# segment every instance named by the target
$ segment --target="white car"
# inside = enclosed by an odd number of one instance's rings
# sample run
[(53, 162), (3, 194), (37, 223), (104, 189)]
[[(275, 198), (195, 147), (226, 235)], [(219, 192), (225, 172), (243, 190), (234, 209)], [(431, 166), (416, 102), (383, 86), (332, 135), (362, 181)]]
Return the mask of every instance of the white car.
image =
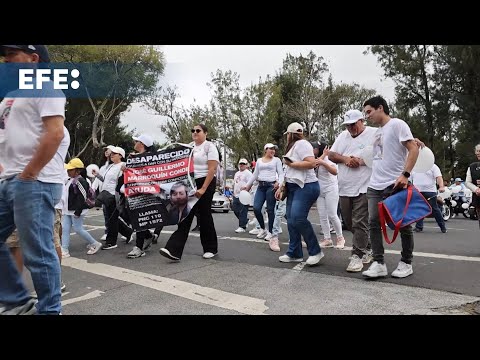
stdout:
[(222, 211), (227, 214), (230, 210), (231, 206), (229, 199), (224, 195), (220, 193), (216, 192), (213, 197), (212, 204), (212, 211)]

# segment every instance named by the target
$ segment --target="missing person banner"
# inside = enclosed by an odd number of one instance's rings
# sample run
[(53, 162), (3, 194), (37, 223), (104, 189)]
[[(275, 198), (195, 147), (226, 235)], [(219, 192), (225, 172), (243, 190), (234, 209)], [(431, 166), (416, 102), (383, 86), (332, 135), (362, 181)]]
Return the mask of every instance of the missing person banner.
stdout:
[(173, 144), (156, 152), (151, 152), (129, 156), (124, 173), (125, 194), (128, 205), (131, 223), (136, 232), (161, 226), (176, 225), (185, 218), (198, 200), (195, 196), (196, 190), (193, 171), (193, 148), (184, 144)]

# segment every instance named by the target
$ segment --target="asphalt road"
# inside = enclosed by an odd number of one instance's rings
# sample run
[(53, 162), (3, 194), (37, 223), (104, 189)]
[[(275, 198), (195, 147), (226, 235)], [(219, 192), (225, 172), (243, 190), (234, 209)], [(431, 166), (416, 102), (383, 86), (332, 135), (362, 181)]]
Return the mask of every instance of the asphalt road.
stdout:
[[(166, 227), (158, 242), (143, 258), (127, 259), (126, 255), (135, 243), (128, 244), (119, 238), (119, 247), (112, 250), (104, 250), (92, 256), (86, 255), (86, 244), (76, 234), (72, 235), (70, 250), (71, 258), (64, 259), (62, 270), (67, 289), (63, 296), (63, 314), (273, 314), (468, 314), (480, 299), (480, 233), (478, 222), (460, 217), (447, 222), (448, 233), (442, 234), (433, 219), (426, 219), (423, 233), (415, 234), (414, 275), (404, 279), (387, 278), (375, 280), (365, 280), (360, 273), (349, 273), (345, 271), (350, 253), (351, 233), (345, 231), (346, 250), (324, 249), (325, 255), (319, 266), (311, 267), (294, 263), (290, 264), (280, 263), (277, 258), (286, 251), (288, 238), (286, 223), (280, 238), (282, 252), (278, 253), (271, 252), (267, 242), (247, 233), (237, 234), (233, 231), (239, 226), (234, 214), (214, 213), (215, 226), (219, 237), (219, 255), (213, 259), (204, 260), (198, 232), (191, 232), (181, 262), (173, 263), (159, 254), (158, 249), (163, 246), (175, 227)], [(103, 234), (103, 216), (100, 211), (91, 210), (86, 221), (88, 231), (98, 240)], [(399, 240), (392, 245), (386, 245), (386, 262), (389, 273), (394, 270), (400, 258), (401, 245)], [(319, 238), (322, 239), (316, 211), (312, 209), (310, 217)]]

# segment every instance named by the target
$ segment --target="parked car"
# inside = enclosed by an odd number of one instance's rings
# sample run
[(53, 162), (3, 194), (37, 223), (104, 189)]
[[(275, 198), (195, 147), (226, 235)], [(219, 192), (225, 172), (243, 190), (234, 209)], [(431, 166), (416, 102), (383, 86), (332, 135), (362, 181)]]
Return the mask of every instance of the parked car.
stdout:
[(229, 199), (224, 195), (218, 192), (216, 192), (213, 197), (212, 204), (212, 211), (224, 211), (222, 212), (227, 213), (229, 212), (231, 208), (231, 204)]

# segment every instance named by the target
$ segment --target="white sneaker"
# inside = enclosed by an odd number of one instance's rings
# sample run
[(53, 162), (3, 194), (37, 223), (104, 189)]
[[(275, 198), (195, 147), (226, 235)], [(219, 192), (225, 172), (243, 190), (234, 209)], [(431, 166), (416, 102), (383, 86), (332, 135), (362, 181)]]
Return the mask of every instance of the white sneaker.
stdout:
[(279, 244), (279, 240), (277, 236), (272, 236), (272, 237), (269, 241), (269, 246), (271, 250), (275, 252), (279, 252), (281, 250)]
[(350, 262), (346, 270), (348, 272), (359, 272), (363, 270), (364, 262), (363, 264), (362, 259), (359, 258), (358, 255), (355, 254), (350, 257)]
[(147, 251), (150, 250), (150, 249), (152, 245), (153, 240), (153, 236), (151, 237), (147, 237), (149, 238), (144, 239), (143, 251)]
[(301, 242), (302, 246), (302, 248), (307, 248), (307, 246), (306, 242), (302, 240)]
[(268, 231), (266, 229), (262, 229), (257, 235), (257, 238), (261, 239), (265, 238), (268, 234)]
[(412, 274), (413, 274), (413, 268), (411, 264), (407, 264), (402, 261), (400, 261), (396, 269), (392, 272), (391, 276), (397, 278), (404, 278)]
[(100, 240), (106, 240), (107, 236), (107, 234), (104, 234), (101, 238)]
[(387, 268), (385, 264), (381, 264), (376, 261), (374, 261), (370, 267), (369, 268), (369, 269), (363, 272), (362, 273), (363, 276), (371, 278), (383, 277), (388, 275)]
[(253, 219), (248, 222), (248, 225), (253, 226), (255, 223), (256, 219), (255, 218)]
[(269, 241), (273, 238), (273, 234), (269, 232), (267, 232), (267, 234), (264, 239), (265, 241)]
[(96, 244), (90, 246), (88, 252), (87, 250), (87, 255), (92, 255), (96, 253), (102, 248), (103, 244), (99, 242), (94, 243)]
[(234, 231), (237, 233), (242, 233), (246, 232), (246, 229), (242, 228), (243, 227), (239, 227)]
[(280, 262), (288, 263), (293, 262), (302, 262), (303, 260), (303, 258), (292, 258), (285, 254), (285, 255), (280, 256), (279, 259)]
[(249, 234), (254, 235), (258, 235), (260, 233), (261, 229), (258, 229), (256, 228), (251, 230), (250, 229)]
[(142, 257), (146, 255), (144, 251), (143, 251), (139, 248), (136, 246), (134, 246), (134, 247), (131, 252), (130, 251), (127, 255), (127, 258), (137, 258)]
[(71, 257), (70, 256), (69, 251), (62, 248), (61, 249), (62, 255), (62, 259), (65, 258)]
[(306, 264), (310, 266), (312, 266), (317, 265), (324, 256), (324, 254), (325, 253), (321, 252), (316, 255), (312, 256), (309, 256), (307, 260), (306, 259)]
[(372, 252), (371, 250), (369, 251), (363, 255), (362, 260), (363, 264), (370, 264), (368, 263), (372, 262), (373, 258)]
[(207, 252), (203, 254), (203, 258), (206, 259), (210, 259), (216, 256), (218, 254), (216, 253)]

